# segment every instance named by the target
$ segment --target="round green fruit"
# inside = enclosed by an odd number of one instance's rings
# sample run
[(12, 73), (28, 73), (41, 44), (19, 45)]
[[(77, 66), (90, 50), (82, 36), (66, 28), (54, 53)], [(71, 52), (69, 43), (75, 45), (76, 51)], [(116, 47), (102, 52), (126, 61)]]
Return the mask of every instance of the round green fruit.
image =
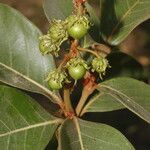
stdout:
[(62, 88), (62, 85), (56, 80), (52, 78), (53, 79), (50, 79), (48, 83), (50, 88), (50, 89), (54, 90), (58, 90)]
[(41, 53), (44, 53), (48, 51), (49, 49), (49, 47), (47, 47), (45, 42), (43, 41), (42, 40), (39, 44), (39, 46)]
[(78, 66), (73, 67), (75, 66), (69, 66), (68, 71), (69, 75), (74, 79), (77, 80), (82, 78), (82, 76), (83, 78), (86, 72), (86, 68), (85, 67), (81, 65), (76, 65)]
[(81, 23), (75, 23), (74, 25), (68, 28), (68, 34), (75, 39), (80, 39), (85, 36), (85, 35), (88, 31), (87, 27), (83, 24)]
[(49, 36), (50, 35), (43, 35), (45, 36), (40, 36), (39, 39), (39, 48), (42, 54), (48, 53), (50, 51), (50, 47), (52, 43), (51, 44), (51, 40)]

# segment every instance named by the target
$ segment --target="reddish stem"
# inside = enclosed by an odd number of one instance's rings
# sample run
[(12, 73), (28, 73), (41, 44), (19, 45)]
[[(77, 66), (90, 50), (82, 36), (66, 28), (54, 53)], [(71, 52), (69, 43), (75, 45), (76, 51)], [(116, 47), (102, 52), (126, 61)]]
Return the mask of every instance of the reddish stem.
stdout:
[(96, 81), (96, 80), (95, 76), (91, 74), (88, 72), (87, 73), (85, 77), (83, 85), (84, 84), (83, 92), (82, 90), (82, 95), (76, 108), (76, 112), (77, 116), (80, 116), (80, 114), (86, 102), (88, 97), (90, 96), (88, 95), (91, 95), (96, 88), (97, 85), (95, 81)]
[(74, 40), (71, 44), (70, 52), (64, 56), (64, 58), (61, 62), (58, 67), (60, 70), (64, 65), (65, 67), (66, 62), (67, 62), (72, 58), (76, 57), (79, 53), (77, 49), (78, 45), (78, 41), (76, 40)]
[(75, 6), (75, 7), (79, 7), (79, 5), (81, 5), (85, 3), (87, 1), (85, 0), (74, 0), (73, 2)]

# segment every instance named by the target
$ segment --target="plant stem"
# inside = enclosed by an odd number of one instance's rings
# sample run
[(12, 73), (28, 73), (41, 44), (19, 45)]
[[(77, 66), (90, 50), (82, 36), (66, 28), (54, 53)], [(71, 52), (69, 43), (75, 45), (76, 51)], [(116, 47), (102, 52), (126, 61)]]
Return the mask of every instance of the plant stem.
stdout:
[(73, 110), (70, 98), (70, 89), (64, 88), (64, 97), (65, 109), (66, 113), (70, 112), (74, 113), (74, 110)]
[(89, 95), (87, 91), (83, 90), (82, 93), (81, 97), (78, 104), (76, 108), (76, 112), (77, 116), (79, 116), (82, 109)]
[(97, 85), (95, 82), (95, 77), (88, 72), (87, 72), (85, 80), (85, 83), (83, 84), (85, 84), (83, 89), (81, 97), (78, 104), (76, 108), (76, 112), (77, 116), (80, 116), (80, 114), (85, 104), (87, 99), (89, 96), (90, 95), (92, 94), (95, 89), (96, 89)]
[(78, 16), (82, 16), (84, 13), (84, 6), (85, 0), (73, 0), (74, 8), (75, 11)]
[(95, 52), (89, 49), (79, 47), (77, 48), (79, 51), (83, 51), (88, 52), (96, 56), (97, 57), (99, 57), (99, 55)]
[(58, 68), (58, 69), (62, 70), (60, 69), (63, 68), (63, 67), (66, 63), (67, 62), (72, 58), (76, 56), (77, 55), (78, 55), (77, 47), (78, 45), (78, 40), (74, 40), (71, 45), (71, 47), (69, 53), (64, 56), (64, 58), (59, 65)]

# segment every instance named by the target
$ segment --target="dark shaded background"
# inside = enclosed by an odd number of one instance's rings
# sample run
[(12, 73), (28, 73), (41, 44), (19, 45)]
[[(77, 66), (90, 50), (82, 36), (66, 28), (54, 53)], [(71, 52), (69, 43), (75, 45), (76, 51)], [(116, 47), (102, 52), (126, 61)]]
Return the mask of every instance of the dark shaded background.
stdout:
[[(131, 142), (136, 148), (138, 150), (150, 150), (150, 125), (132, 113), (125, 109), (125, 110), (121, 111), (117, 111), (109, 113), (102, 113), (98, 115), (96, 113), (90, 114), (89, 113), (91, 120), (99, 122), (106, 123), (116, 128), (122, 132)], [(150, 72), (150, 24), (150, 20), (147, 20), (136, 28), (132, 32), (119, 46), (122, 51), (131, 55), (139, 61), (147, 71), (148, 72)], [(37, 26), (41, 29), (43, 33), (47, 33), (46, 32), (48, 28), (49, 24), (44, 14), (44, 12), (42, 6), (42, 1), (44, 0), (0, 0), (1, 3), (5, 3), (18, 10), (22, 13)], [(44, 102), (46, 103), (42, 103), (46, 109), (49, 109), (48, 102)], [(147, 80), (150, 82), (150, 79)], [(86, 119), (86, 116), (83, 117)], [(40, 99), (39, 102), (41, 103)]]

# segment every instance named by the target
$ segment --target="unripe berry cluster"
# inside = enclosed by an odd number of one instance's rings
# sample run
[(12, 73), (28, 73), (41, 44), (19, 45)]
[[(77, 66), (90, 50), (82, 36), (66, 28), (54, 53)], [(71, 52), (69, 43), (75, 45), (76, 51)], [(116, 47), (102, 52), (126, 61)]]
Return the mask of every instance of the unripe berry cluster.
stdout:
[(80, 57), (76, 57), (71, 59), (66, 63), (65, 70), (63, 71), (59, 70), (59, 68), (54, 71), (50, 72), (50, 74), (48, 76), (47, 80), (51, 89), (54, 90), (58, 90), (62, 88), (63, 86), (63, 84), (67, 84), (70, 83), (69, 78), (69, 76), (76, 81), (84, 77), (87, 71), (97, 72), (102, 80), (102, 76), (105, 75), (106, 70), (109, 66), (110, 67), (107, 59), (102, 57), (96, 58), (93, 59), (91, 64), (89, 67), (87, 64), (85, 60), (84, 60)]
[(60, 48), (61, 44), (68, 39), (69, 36), (75, 39), (79, 39), (83, 37), (88, 31), (88, 30), (90, 27), (90, 22), (86, 16), (84, 16), (70, 15), (65, 21), (59, 20), (53, 20), (47, 33), (47, 34), (40, 37), (39, 38), (39, 44), (40, 50), (42, 54), (46, 54), (50, 53), (56, 56), (57, 58)]
[[(49, 53), (56, 56), (57, 57), (59, 53), (61, 44), (65, 41), (68, 40), (73, 39), (74, 41), (79, 40), (83, 37), (85, 36), (89, 29), (91, 24), (88, 18), (84, 15), (71, 15), (63, 21), (61, 20), (53, 20), (49, 29), (46, 35), (41, 36), (39, 39), (40, 43), (39, 47), (42, 54), (47, 54)], [(75, 80), (75, 84), (77, 80), (82, 79), (85, 75), (87, 71), (92, 72), (97, 72), (102, 80), (102, 75), (105, 75), (105, 72), (108, 67), (110, 67), (107, 59), (97, 54), (94, 56), (96, 56), (92, 61), (90, 65), (88, 65), (86, 61), (81, 57), (78, 47), (75, 47), (75, 51), (76, 51), (75, 55), (71, 55), (69, 59), (68, 58), (64, 65), (60, 67), (59, 67), (55, 70), (51, 72), (50, 72), (46, 80), (48, 83), (51, 90), (58, 90), (62, 88), (64, 84), (68, 84), (72, 81), (69, 81), (71, 78)], [(88, 50), (89, 53), (93, 50)], [(71, 50), (70, 53), (72, 52)]]

